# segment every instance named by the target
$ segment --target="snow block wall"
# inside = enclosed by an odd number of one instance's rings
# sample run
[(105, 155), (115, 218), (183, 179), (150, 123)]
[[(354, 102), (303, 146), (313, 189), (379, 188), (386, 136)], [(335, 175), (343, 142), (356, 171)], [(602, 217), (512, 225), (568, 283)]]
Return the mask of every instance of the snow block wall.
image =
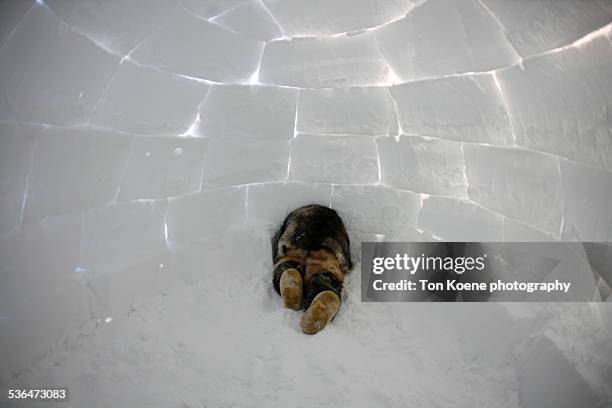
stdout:
[[(256, 271), (256, 286), (276, 308), (275, 297), (266, 288), (270, 266), (268, 236), (292, 208), (314, 202), (337, 209), (348, 227), (356, 258), (360, 241), (612, 241), (612, 4), (605, 0), (562, 1), (458, 0), (134, 0), (124, 1), (8, 0), (0, 2), (0, 352), (0, 384), (36, 378), (42, 360), (57, 354), (60, 345), (91, 334), (101, 324), (137, 311), (137, 302), (166, 292), (172, 287), (221, 273), (228, 259), (256, 257), (262, 262), (235, 261)], [(578, 384), (579, 401), (602, 407), (612, 392), (597, 382), (603, 377), (575, 363), (592, 349), (577, 352), (549, 334), (539, 333), (521, 356), (537, 355), (516, 366), (520, 393), (509, 407), (573, 406), (563, 398), (549, 402), (532, 380), (546, 359), (567, 375), (551, 385)], [(543, 312), (477, 308), (469, 315), (486, 323), (500, 318), (499, 341), (513, 330), (534, 334), (516, 322), (539, 322)], [(593, 299), (612, 301), (610, 255), (602, 253), (598, 282), (586, 272), (594, 287)], [(355, 328), (368, 326), (360, 317), (379, 318), (385, 310), (372, 305), (378, 312), (354, 313), (355, 322), (339, 321), (339, 335), (360, 338)], [(581, 310), (611, 328), (612, 312), (604, 305)], [(408, 401), (369, 397), (334, 402), (400, 405)], [(437, 314), (440, 326), (467, 316), (455, 311), (451, 317)], [(519, 343), (504, 342), (492, 355), (508, 352)], [(598, 361), (609, 370), (612, 360), (608, 354)], [(415, 396), (412, 402), (422, 406), (428, 401)], [(272, 325), (288, 325), (280, 320), (266, 321)], [(179, 406), (200, 406), (190, 400)]]

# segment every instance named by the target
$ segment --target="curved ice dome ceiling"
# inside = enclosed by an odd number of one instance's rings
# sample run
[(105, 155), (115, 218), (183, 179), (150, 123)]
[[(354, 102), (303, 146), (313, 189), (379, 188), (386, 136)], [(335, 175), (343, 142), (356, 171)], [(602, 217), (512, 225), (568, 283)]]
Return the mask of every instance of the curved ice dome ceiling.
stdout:
[[(422, 203), (414, 210), (412, 227), (444, 239), (444, 234), (417, 219), (430, 194), (462, 201), (494, 220), (500, 237), (506, 223), (519, 222), (556, 240), (609, 241), (612, 233), (611, 185), (612, 149), (609, 109), (612, 99), (612, 49), (610, 45), (612, 8), (607, 1), (560, 2), (543, 0), (520, 3), (497, 0), (364, 1), (304, 2), (292, 0), (238, 1), (75, 2), (52, 0), (41, 2), (10, 1), (2, 3), (3, 26), (0, 65), (0, 118), (3, 127), (4, 197), (0, 221), (1, 233), (7, 233), (22, 224), (140, 199), (181, 201), (181, 197), (205, 190), (207, 194), (226, 194), (219, 187), (252, 192), (267, 182), (309, 189), (312, 182), (353, 187), (356, 194), (372, 195), (364, 184), (411, 193)], [(373, 220), (379, 227), (370, 232), (387, 235), (384, 223)], [(335, 194), (319, 200), (333, 205)], [(460, 225), (460, 219), (452, 215), (448, 221)]]
[[(56, 339), (95, 316), (125, 314), (135, 297), (157, 294), (171, 281), (189, 280), (190, 272), (174, 277), (163, 272), (173, 265), (184, 272), (192, 267), (183, 255), (187, 248), (207, 248), (214, 252), (240, 241), (235, 232), (255, 228), (267, 233), (295, 206), (314, 202), (333, 207), (342, 213), (356, 248), (360, 241), (390, 240), (561, 241), (612, 242), (612, 3), (605, 0), (562, 1), (446, 0), (131, 0), (127, 1), (9, 0), (0, 2), (0, 256), (3, 281), (0, 290), (6, 336), (0, 344), (25, 351), (6, 356), (8, 371), (19, 374), (42, 358)], [(36, 297), (51, 309), (41, 311), (30, 300)]]

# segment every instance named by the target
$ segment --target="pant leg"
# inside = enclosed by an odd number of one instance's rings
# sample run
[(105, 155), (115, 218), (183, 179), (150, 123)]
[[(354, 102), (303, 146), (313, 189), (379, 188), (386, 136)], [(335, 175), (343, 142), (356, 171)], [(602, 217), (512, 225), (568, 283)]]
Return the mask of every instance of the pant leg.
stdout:
[(317, 294), (327, 290), (332, 290), (340, 299), (343, 285), (344, 275), (344, 271), (340, 262), (333, 251), (324, 248), (309, 252), (305, 262), (304, 293), (304, 308), (308, 307)]
[(331, 272), (319, 272), (312, 275), (308, 281), (305, 284), (304, 308), (307, 309), (318, 294), (325, 291), (329, 290), (333, 292), (341, 299), (341, 294), (343, 286), (343, 282), (337, 279), (337, 277)]

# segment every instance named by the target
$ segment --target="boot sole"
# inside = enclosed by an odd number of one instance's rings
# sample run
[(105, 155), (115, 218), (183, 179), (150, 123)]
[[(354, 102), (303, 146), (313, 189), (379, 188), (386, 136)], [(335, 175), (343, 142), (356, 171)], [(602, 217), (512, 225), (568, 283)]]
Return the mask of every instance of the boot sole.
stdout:
[(332, 320), (339, 310), (340, 304), (340, 298), (333, 292), (328, 290), (318, 294), (314, 299), (302, 317), (301, 322), (301, 327), (304, 333), (309, 334), (315, 334), (322, 330)]
[(285, 308), (296, 310), (300, 310), (302, 305), (303, 289), (303, 283), (301, 275), (296, 269), (290, 268), (283, 272), (280, 279), (280, 289), (283, 302)]

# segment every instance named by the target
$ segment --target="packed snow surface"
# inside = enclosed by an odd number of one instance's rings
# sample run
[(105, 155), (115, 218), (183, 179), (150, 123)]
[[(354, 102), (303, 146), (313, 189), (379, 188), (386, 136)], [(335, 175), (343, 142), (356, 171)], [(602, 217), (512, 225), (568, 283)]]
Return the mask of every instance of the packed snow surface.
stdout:
[[(131, 0), (127, 1), (5, 0), (0, 5), (0, 387), (69, 385), (71, 400), (62, 407), (379, 407), (612, 407), (612, 249), (597, 255), (591, 265), (580, 255), (552, 270), (551, 277), (569, 276), (595, 304), (499, 304), (361, 303), (359, 297), (359, 243), (374, 241), (612, 241), (612, 7), (607, 0), (558, 1), (554, 0)], [(285, 310), (271, 285), (271, 236), (289, 211), (312, 202), (337, 209), (349, 231), (356, 268), (348, 278), (340, 312), (330, 326), (314, 337), (299, 330), (299, 313)]]

